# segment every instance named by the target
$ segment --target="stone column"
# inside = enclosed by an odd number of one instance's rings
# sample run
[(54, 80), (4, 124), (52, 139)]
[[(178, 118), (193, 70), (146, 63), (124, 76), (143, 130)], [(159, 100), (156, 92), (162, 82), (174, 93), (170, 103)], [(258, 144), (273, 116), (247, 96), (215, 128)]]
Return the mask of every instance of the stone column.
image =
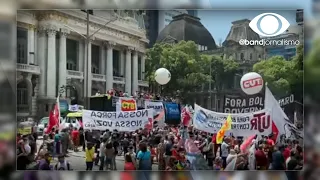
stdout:
[(132, 66), (133, 71), (132, 80), (132, 94), (135, 94), (136, 91), (138, 91), (138, 53), (139, 52), (135, 51), (133, 53), (133, 66), (132, 64), (133, 68)]
[[(58, 87), (60, 90), (60, 87), (65, 86), (67, 85), (66, 81), (67, 75), (67, 67), (66, 69), (67, 61), (66, 37), (69, 32), (68, 30), (61, 30), (59, 44), (59, 74), (58, 72), (59, 80), (59, 87)], [(62, 97), (65, 97), (66, 93), (66, 90), (62, 95)]]
[(141, 78), (144, 82), (145, 78), (145, 57), (144, 53), (141, 57)]
[(100, 65), (99, 63), (100, 68), (99, 66), (100, 72), (98, 73), (102, 74), (106, 74), (105, 73), (106, 69), (105, 71), (106, 66), (105, 63), (106, 65), (106, 60), (105, 49), (105, 45), (103, 42), (100, 47)]
[(30, 25), (28, 29), (28, 64), (35, 64), (35, 53), (34, 55), (35, 48), (34, 50), (35, 42), (35, 29), (34, 25)]
[(126, 68), (125, 73), (125, 92), (127, 93), (131, 93), (131, 56), (132, 48), (128, 47), (128, 49), (126, 51), (126, 61), (125, 70)]
[(47, 96), (50, 98), (55, 98), (56, 94), (56, 87), (57, 89), (56, 82), (56, 32), (58, 32), (54, 29), (49, 29), (47, 30), (48, 36), (48, 43), (47, 62)]
[[(91, 56), (92, 58), (91, 54), (92, 50), (92, 40), (91, 40), (84, 46), (88, 47), (88, 55), (86, 53), (86, 47), (85, 49), (85, 53), (86, 57), (88, 57), (87, 62), (88, 60), (88, 66), (85, 65), (84, 68), (84, 78), (88, 78), (88, 85), (84, 84), (85, 88), (84, 86), (85, 91), (83, 92), (88, 92), (88, 95), (89, 97), (92, 96), (92, 61)], [(87, 74), (86, 75), (86, 70), (89, 73)], [(87, 98), (85, 93), (84, 97)]]
[(46, 54), (45, 50), (46, 44), (46, 33), (44, 28), (39, 28), (38, 31), (38, 37), (37, 42), (38, 40), (37, 57), (40, 68), (39, 87), (39, 96), (42, 97), (46, 96), (46, 74), (47, 70), (46, 65)]
[(120, 61), (119, 59), (120, 65), (120, 75), (123, 76), (125, 75), (125, 56), (126, 58), (125, 52), (126, 51), (122, 50), (120, 52)]
[(106, 72), (106, 91), (113, 89), (113, 48), (115, 44), (116, 43), (110, 42), (109, 42), (105, 45), (107, 45), (107, 55)]
[(78, 45), (78, 71), (83, 72), (84, 72), (84, 67), (85, 51), (85, 45), (83, 40), (81, 40), (83, 39), (79, 40)]

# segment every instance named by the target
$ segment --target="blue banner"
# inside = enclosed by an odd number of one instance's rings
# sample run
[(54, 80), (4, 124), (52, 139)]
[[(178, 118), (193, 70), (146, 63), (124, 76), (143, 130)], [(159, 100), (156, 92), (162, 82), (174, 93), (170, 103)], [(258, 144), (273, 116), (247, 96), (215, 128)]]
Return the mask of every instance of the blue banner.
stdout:
[(181, 120), (181, 113), (180, 104), (174, 103), (162, 103), (164, 104), (165, 114), (165, 123), (170, 124), (180, 124)]
[(60, 108), (59, 106), (60, 109), (60, 113), (64, 113), (68, 112), (69, 105), (67, 100), (61, 99), (59, 101)]

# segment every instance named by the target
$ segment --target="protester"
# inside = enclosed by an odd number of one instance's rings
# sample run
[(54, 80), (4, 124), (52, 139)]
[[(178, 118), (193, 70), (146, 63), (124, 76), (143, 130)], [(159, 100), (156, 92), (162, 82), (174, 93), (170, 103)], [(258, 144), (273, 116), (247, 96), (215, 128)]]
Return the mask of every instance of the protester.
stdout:
[(72, 132), (73, 149), (76, 153), (78, 150), (79, 143), (80, 139), (80, 135), (78, 129), (79, 128), (74, 128)]
[(88, 171), (92, 171), (93, 167), (93, 163), (95, 158), (95, 149), (93, 143), (89, 142), (87, 143), (87, 147), (85, 151), (86, 165), (86, 170)]
[(107, 169), (112, 170), (114, 170), (115, 166), (114, 168), (114, 164), (113, 161), (115, 156), (116, 156), (115, 152), (116, 152), (113, 146), (112, 142), (108, 141), (110, 142), (107, 142), (105, 149), (105, 161), (106, 169), (109, 170)]
[(99, 155), (99, 159), (100, 163), (99, 170), (103, 170), (104, 169), (105, 161), (105, 151), (106, 147), (107, 139), (103, 139), (100, 145)]
[(147, 145), (145, 143), (141, 143), (139, 147), (139, 151), (137, 155), (138, 165), (138, 169), (141, 170), (152, 170), (151, 156), (151, 152), (147, 150)]
[(132, 161), (134, 161), (132, 157), (129, 153), (126, 153), (125, 155), (125, 159), (124, 170), (136, 170), (136, 167), (134, 162)]
[(54, 166), (54, 170), (68, 170), (68, 171), (72, 170), (70, 163), (66, 160), (65, 161), (65, 156), (63, 155), (59, 155), (58, 158), (58, 163)]

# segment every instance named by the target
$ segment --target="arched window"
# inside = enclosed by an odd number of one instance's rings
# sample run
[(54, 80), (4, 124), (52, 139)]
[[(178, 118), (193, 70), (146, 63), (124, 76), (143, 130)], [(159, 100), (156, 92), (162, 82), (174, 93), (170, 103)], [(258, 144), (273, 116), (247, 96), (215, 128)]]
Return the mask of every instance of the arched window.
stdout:
[(20, 112), (28, 112), (29, 110), (29, 104), (28, 99), (29, 101), (28, 88), (27, 83), (24, 81), (20, 82), (17, 86), (17, 111)]

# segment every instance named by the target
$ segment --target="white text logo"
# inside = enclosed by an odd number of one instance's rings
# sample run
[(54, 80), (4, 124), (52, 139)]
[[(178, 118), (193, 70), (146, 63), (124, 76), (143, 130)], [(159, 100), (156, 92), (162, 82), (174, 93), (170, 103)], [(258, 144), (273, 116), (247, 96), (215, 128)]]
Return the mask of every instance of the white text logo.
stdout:
[(274, 13), (264, 13), (255, 17), (249, 24), (250, 28), (255, 32), (260, 35), (266, 37), (271, 37), (279, 35), (286, 31), (289, 28), (290, 24), (285, 18), (278, 14)]

